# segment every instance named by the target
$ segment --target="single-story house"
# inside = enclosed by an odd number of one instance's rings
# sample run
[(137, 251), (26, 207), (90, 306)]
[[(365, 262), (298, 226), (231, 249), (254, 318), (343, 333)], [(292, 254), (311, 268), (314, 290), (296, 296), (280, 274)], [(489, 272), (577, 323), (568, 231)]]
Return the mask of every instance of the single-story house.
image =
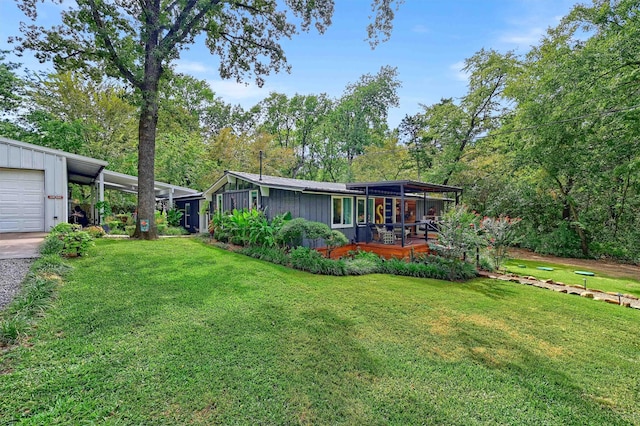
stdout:
[[(58, 223), (67, 222), (72, 209), (69, 183), (94, 186), (95, 201), (104, 201), (104, 189), (114, 189), (126, 192), (137, 193), (137, 177), (106, 170), (107, 162), (58, 150), (0, 137), (0, 233), (17, 232), (47, 232)], [(157, 199), (169, 199), (171, 205), (173, 197), (198, 193), (195, 190), (156, 181), (155, 190)], [(99, 214), (93, 206), (89, 214), (97, 223)]]
[[(407, 180), (355, 183), (332, 183), (279, 177), (234, 171), (226, 171), (222, 177), (199, 196), (190, 196), (175, 198), (177, 208), (187, 211), (184, 227), (193, 231), (197, 222), (200, 230), (205, 231), (211, 212), (239, 209), (261, 209), (269, 219), (279, 214), (290, 212), (293, 216), (324, 223), (344, 233), (349, 240), (359, 242), (370, 241), (372, 228), (377, 224), (390, 228), (414, 228), (428, 216), (439, 216), (444, 212), (448, 203), (458, 203), (462, 188)], [(402, 232), (402, 242), (404, 246), (404, 232)]]

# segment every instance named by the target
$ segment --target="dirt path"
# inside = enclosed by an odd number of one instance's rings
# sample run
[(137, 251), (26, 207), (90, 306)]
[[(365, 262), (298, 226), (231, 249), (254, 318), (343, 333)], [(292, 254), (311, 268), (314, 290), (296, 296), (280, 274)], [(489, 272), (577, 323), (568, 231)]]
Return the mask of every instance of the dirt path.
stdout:
[(589, 270), (596, 270), (610, 277), (617, 278), (628, 278), (640, 280), (640, 266), (616, 263), (612, 261), (606, 260), (581, 259), (569, 258), (563, 258), (547, 255), (542, 255), (523, 249), (511, 249), (509, 252), (511, 257), (519, 259), (540, 261), (583, 268)]

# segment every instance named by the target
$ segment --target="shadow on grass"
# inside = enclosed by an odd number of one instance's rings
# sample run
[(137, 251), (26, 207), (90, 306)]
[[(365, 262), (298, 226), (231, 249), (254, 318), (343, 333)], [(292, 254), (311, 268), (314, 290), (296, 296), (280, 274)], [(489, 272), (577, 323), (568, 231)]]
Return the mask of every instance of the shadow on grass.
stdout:
[(474, 279), (460, 284), (461, 288), (464, 288), (480, 294), (491, 299), (502, 299), (511, 298), (516, 296), (516, 291), (512, 288), (513, 284), (509, 283), (510, 284), (491, 279)]

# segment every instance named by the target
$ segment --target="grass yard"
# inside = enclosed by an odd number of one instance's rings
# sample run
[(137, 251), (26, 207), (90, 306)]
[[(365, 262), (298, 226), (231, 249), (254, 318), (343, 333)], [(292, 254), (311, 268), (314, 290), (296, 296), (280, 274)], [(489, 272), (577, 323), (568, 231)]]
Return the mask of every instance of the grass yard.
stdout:
[(463, 284), (393, 276), (325, 277), (294, 271), (210, 247), (194, 239), (167, 239), (153, 242), (100, 240), (90, 257), (74, 260), (75, 269), (60, 288), (58, 297), (26, 344), (3, 353), (0, 368), (0, 418), (2, 423), (45, 424), (377, 424), (508, 424), (619, 425), (640, 424), (640, 311), (506, 282), (480, 279)]
[[(610, 277), (597, 271), (588, 271), (595, 272), (595, 276), (587, 276), (576, 274), (575, 271), (589, 269), (573, 266), (563, 265), (547, 262), (516, 259), (512, 259), (505, 264), (507, 271), (522, 276), (533, 276), (539, 279), (551, 279), (556, 282), (562, 282), (566, 284), (583, 285), (586, 278), (587, 288), (595, 289), (607, 292), (619, 292), (625, 294), (630, 294), (640, 298), (640, 281), (627, 278), (622, 278)], [(550, 271), (537, 269), (539, 267), (550, 267), (554, 269)]]

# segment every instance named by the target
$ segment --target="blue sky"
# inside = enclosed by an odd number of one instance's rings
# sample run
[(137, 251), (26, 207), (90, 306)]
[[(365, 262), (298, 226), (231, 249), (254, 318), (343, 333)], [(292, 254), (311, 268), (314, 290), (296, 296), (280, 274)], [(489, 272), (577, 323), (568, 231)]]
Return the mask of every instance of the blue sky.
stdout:
[[(289, 63), (292, 67), (291, 73), (275, 74), (267, 77), (263, 88), (221, 80), (217, 73), (217, 57), (211, 56), (204, 45), (195, 45), (183, 54), (177, 64), (177, 70), (208, 81), (215, 93), (227, 102), (250, 108), (274, 90), (288, 95), (325, 93), (334, 98), (339, 97), (347, 85), (357, 81), (362, 74), (374, 74), (384, 65), (396, 66), (402, 86), (399, 90), (401, 106), (390, 111), (389, 124), (396, 127), (403, 116), (421, 111), (420, 104), (430, 105), (443, 98), (463, 96), (466, 92), (466, 78), (461, 70), (464, 60), (482, 48), (505, 52), (509, 50), (524, 53), (537, 43), (548, 27), (557, 25), (561, 17), (569, 12), (576, 1), (557, 0), (406, 0), (397, 12), (391, 39), (372, 50), (366, 40), (366, 27), (370, 13), (370, 0), (336, 0), (333, 24), (322, 36), (316, 32), (304, 33), (283, 42)], [(18, 33), (19, 21), (27, 21), (12, 0), (0, 0), (0, 49), (9, 49), (7, 37)], [(60, 6), (46, 6), (40, 14), (44, 25), (57, 21)], [(28, 53), (23, 58), (10, 58), (32, 69), (47, 69)]]

